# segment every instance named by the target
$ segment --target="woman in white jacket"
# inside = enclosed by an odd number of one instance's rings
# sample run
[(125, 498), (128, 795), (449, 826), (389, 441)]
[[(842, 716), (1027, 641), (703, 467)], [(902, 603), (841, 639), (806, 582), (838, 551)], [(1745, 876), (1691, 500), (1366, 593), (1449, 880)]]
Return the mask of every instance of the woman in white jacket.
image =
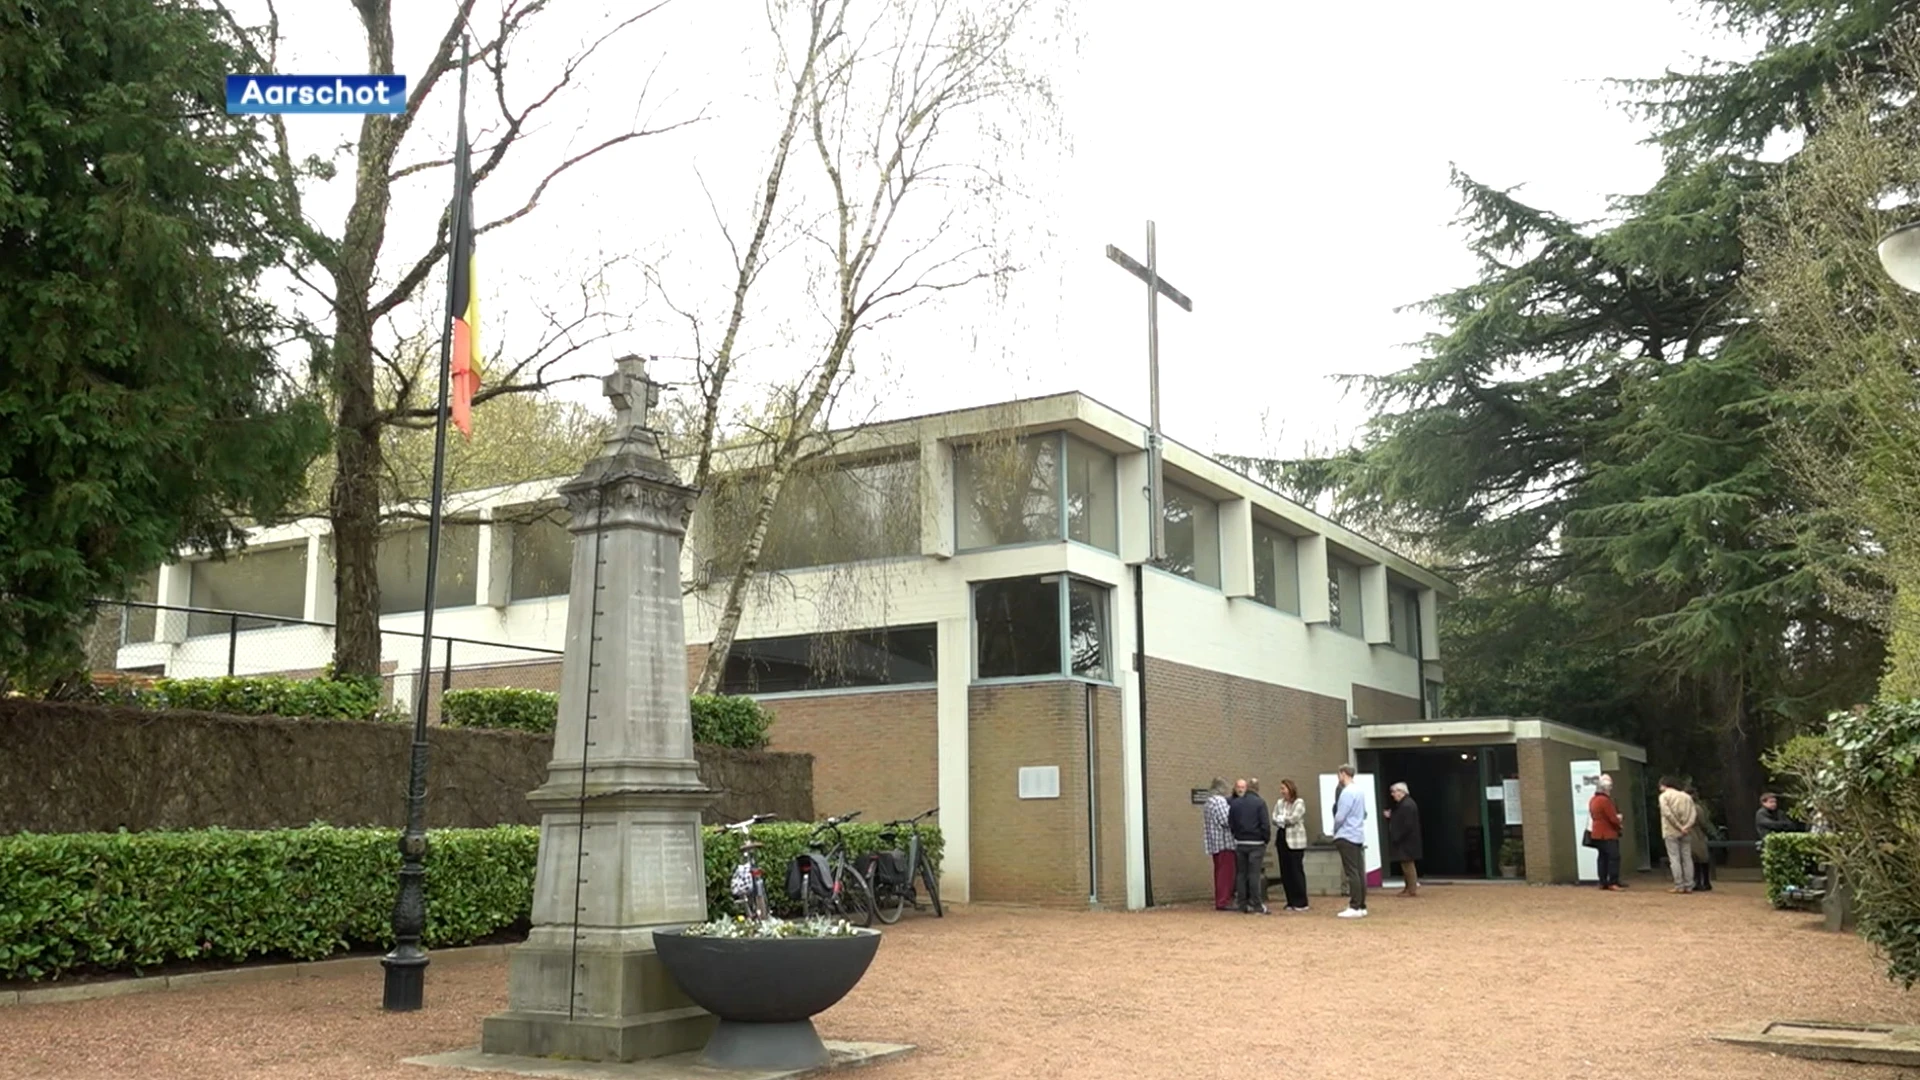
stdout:
[(1307, 807), (1292, 779), (1282, 779), (1280, 795), (1274, 804), (1273, 821), (1286, 906), (1284, 910), (1290, 913), (1307, 911), (1309, 907), (1304, 870), (1304, 856), (1307, 845)]

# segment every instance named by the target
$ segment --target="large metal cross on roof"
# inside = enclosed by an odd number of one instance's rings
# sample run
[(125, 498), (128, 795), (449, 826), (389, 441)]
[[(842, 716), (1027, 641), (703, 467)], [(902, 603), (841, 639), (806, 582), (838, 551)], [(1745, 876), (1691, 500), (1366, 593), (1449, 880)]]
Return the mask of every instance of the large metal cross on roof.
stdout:
[(1151, 534), (1150, 561), (1158, 565), (1165, 555), (1164, 502), (1160, 415), (1159, 410), (1159, 362), (1157, 300), (1163, 295), (1186, 311), (1192, 312), (1192, 301), (1183, 293), (1160, 277), (1158, 272), (1154, 221), (1147, 221), (1146, 262), (1144, 266), (1113, 245), (1106, 246), (1107, 257), (1147, 285), (1149, 379), (1150, 383), (1150, 422), (1148, 439)]

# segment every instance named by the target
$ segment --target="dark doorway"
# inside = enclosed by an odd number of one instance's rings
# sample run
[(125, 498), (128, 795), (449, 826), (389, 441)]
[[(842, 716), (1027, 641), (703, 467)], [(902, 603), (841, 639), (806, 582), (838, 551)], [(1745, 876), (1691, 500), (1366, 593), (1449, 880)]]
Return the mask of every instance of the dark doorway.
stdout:
[[(1495, 819), (1488, 819), (1483, 787), (1481, 755), (1494, 753), (1495, 748), (1457, 747), (1434, 747), (1415, 750), (1379, 750), (1377, 775), (1383, 808), (1391, 801), (1386, 789), (1395, 783), (1405, 783), (1420, 809), (1423, 855), (1418, 867), (1422, 877), (1483, 878), (1487, 876), (1487, 830), (1491, 827), (1496, 838), (1501, 835), (1500, 804), (1491, 807)], [(1389, 876), (1398, 876), (1398, 867), (1390, 864), (1384, 867)]]

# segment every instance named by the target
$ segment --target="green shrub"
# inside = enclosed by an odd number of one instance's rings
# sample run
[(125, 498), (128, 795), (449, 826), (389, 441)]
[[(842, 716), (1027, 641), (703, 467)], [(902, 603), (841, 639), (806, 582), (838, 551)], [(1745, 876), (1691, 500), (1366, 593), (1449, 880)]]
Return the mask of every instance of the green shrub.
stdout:
[[(388, 947), (399, 860), (396, 830), (311, 827), (307, 829), (0, 836), (0, 979), (46, 979), (77, 968), (130, 971), (186, 960), (240, 961), (265, 955), (314, 960), (350, 948)], [(521, 925), (529, 917), (539, 830), (525, 825), (490, 829), (433, 831), (428, 855), (426, 944), (431, 948), (457, 946)], [(790, 860), (804, 849), (812, 824), (779, 822), (754, 829), (774, 908), (788, 915), (797, 907), (785, 897), (785, 875)], [(705, 866), (711, 915), (738, 913), (728, 889), (739, 854), (738, 835), (706, 829)], [(879, 825), (857, 824), (844, 828), (855, 854), (880, 849)], [(927, 827), (922, 836), (936, 868), (943, 847), (937, 827)]]
[(756, 700), (743, 696), (695, 694), (690, 699), (694, 739), (697, 743), (748, 750), (763, 750), (769, 743), (768, 729), (773, 720), (772, 714)]
[(1821, 845), (1822, 835), (1807, 833), (1776, 833), (1767, 837), (1762, 847), (1761, 858), (1768, 901), (1776, 908), (1786, 908), (1792, 906), (1785, 894), (1789, 888), (1804, 888), (1824, 858)]
[(296, 679), (266, 676), (229, 677), (155, 680), (151, 688), (136, 694), (141, 705), (149, 708), (191, 710), (238, 715), (361, 720), (374, 718), (382, 709), (381, 682), (374, 678), (332, 678)]
[[(0, 836), (0, 978), (47, 978), (78, 967), (136, 971), (175, 960), (240, 960), (271, 954), (312, 961), (348, 948), (388, 946), (399, 864), (396, 830), (317, 827), (292, 830), (40, 835)], [(428, 947), (461, 945), (512, 926), (528, 917), (538, 830), (526, 826), (434, 832), (428, 857)]]
[(1768, 756), (1769, 767), (1792, 778), (1799, 788), (1800, 806), (1810, 819), (1823, 821), (1832, 832), (1819, 837), (1822, 854), (1836, 867), (1851, 899), (1860, 935), (1875, 946), (1886, 963), (1888, 977), (1909, 989), (1920, 982), (1920, 699), (1887, 700), (1830, 716), (1822, 735), (1793, 739)]
[(516, 730), (543, 733), (553, 732), (557, 721), (558, 696), (551, 692), (514, 688), (448, 690), (441, 699), (441, 721), (449, 726)]

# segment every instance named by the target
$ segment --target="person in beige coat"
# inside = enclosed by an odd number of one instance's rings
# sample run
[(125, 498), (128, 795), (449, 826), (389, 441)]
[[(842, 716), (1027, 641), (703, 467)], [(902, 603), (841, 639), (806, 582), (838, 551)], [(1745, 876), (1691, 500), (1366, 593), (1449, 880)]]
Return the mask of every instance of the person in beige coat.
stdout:
[(1672, 777), (1663, 777), (1659, 782), (1659, 806), (1662, 834), (1674, 883), (1672, 892), (1677, 894), (1693, 892), (1694, 883), (1693, 855), (1690, 834), (1697, 823), (1698, 813), (1694, 801)]

